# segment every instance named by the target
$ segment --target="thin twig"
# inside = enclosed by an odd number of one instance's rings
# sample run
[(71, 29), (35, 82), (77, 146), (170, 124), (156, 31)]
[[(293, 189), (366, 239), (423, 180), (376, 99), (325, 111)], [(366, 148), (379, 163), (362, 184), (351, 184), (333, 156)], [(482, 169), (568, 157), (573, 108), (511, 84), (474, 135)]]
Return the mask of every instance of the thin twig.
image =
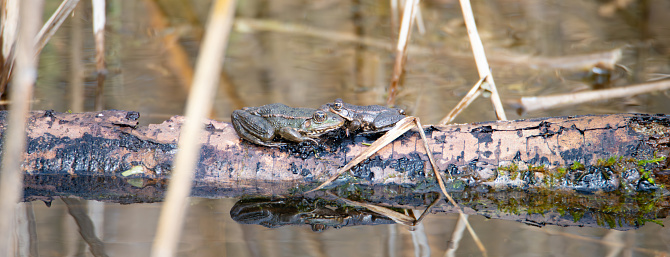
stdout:
[(566, 106), (578, 105), (584, 103), (632, 96), (647, 93), (666, 90), (670, 89), (670, 80), (662, 80), (634, 85), (600, 90), (596, 90), (567, 94), (533, 97), (521, 97), (518, 101), (520, 112), (530, 112), (540, 110), (544, 110)]
[(23, 171), (22, 166), (26, 141), (26, 120), (30, 106), (29, 101), (32, 95), (37, 73), (35, 56), (34, 39), (39, 27), (41, 10), (34, 6), (41, 6), (41, 0), (20, 0), (19, 33), (16, 48), (16, 61), (15, 74), (12, 85), (10, 111), (7, 120), (8, 126), (3, 139), (2, 168), (0, 175), (0, 255), (9, 256), (15, 254), (7, 252), (13, 232), (12, 225), (15, 215), (15, 207), (23, 193)]
[(480, 78), (487, 77), (486, 81), (490, 84), (491, 100), (495, 110), (498, 120), (507, 120), (501, 101), (494, 82), (493, 77), (490, 73), (490, 68), (485, 53), (483, 45), (479, 36), (470, 4), (470, 0), (460, 0), (460, 4), (462, 8), (463, 17), (466, 25), (477, 67)]
[(461, 100), (438, 124), (445, 125), (452, 121), (468, 106), (478, 97), (479, 97), (484, 90), (480, 87), (484, 81), (489, 75), (481, 78)]
[(214, 3), (210, 16), (202, 48), (197, 61), (193, 84), (188, 100), (186, 110), (186, 120), (191, 121), (185, 123), (178, 143), (179, 151), (175, 158), (173, 175), (160, 216), (155, 239), (152, 249), (152, 257), (174, 256), (176, 251), (182, 228), (182, 224), (187, 210), (187, 197), (189, 196), (200, 148), (199, 139), (204, 128), (203, 122), (211, 108), (214, 97), (214, 91), (217, 85), (230, 30), (234, 14), (235, 6), (235, 0), (219, 0)]
[(64, 0), (58, 8), (50, 18), (44, 25), (38, 33), (35, 38), (36, 50), (35, 56), (39, 55), (41, 51), (56, 32), (75, 7), (78, 5), (79, 0)]

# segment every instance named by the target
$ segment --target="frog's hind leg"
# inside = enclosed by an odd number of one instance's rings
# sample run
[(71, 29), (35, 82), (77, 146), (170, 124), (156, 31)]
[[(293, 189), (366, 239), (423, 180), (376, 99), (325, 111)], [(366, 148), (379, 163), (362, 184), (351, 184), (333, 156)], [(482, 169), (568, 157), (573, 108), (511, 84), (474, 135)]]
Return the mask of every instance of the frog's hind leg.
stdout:
[(253, 143), (260, 145), (273, 147), (285, 145), (281, 143), (271, 142), (275, 135), (274, 127), (262, 117), (251, 114), (244, 110), (237, 110), (232, 113), (231, 117), (233, 127), (240, 137)]
[(284, 127), (279, 130), (279, 133), (283, 139), (294, 142), (299, 143), (305, 141), (310, 141), (316, 144), (318, 144), (318, 143), (315, 139), (301, 135), (298, 131), (290, 127)]

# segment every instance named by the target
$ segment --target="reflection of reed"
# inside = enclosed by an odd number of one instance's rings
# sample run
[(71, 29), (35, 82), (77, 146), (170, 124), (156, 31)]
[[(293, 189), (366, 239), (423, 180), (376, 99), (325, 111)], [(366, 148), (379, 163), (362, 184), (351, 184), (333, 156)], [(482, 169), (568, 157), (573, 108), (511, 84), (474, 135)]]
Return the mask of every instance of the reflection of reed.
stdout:
[(67, 205), (69, 214), (73, 217), (77, 224), (79, 228), (79, 232), (84, 240), (90, 248), (92, 254), (96, 257), (104, 256), (108, 256), (105, 251), (104, 243), (96, 236), (96, 229), (91, 219), (86, 212), (85, 202), (74, 198), (60, 198)]

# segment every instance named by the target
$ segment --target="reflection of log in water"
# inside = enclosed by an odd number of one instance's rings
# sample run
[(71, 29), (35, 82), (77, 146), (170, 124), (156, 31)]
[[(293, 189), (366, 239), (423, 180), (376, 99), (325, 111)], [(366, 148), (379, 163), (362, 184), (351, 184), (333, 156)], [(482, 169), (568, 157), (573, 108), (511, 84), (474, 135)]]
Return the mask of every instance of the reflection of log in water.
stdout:
[[(575, 221), (592, 220), (594, 224), (625, 227), (638, 225), (649, 219), (665, 216), (668, 208), (666, 187), (670, 182), (668, 167), (668, 116), (659, 115), (622, 114), (618, 115), (568, 117), (430, 127), (427, 132), (439, 169), (452, 178), (449, 183), (452, 195), (463, 205), (491, 217), (515, 216), (517, 220), (529, 219), (530, 223), (572, 225)], [(98, 113), (68, 114), (41, 111), (33, 113), (28, 126), (28, 147), (23, 167), (26, 172), (26, 199), (48, 199), (53, 196), (77, 195), (85, 198), (131, 202), (157, 201), (161, 199), (174, 155), (182, 117), (174, 117), (162, 124), (137, 127), (139, 115), (135, 112), (105, 111)], [(204, 197), (238, 197), (300, 194), (327, 178), (374, 139), (363, 136), (325, 140), (326, 148), (313, 149), (308, 146), (279, 149), (255, 146), (241, 141), (229, 124), (209, 120), (206, 133), (200, 138), (203, 144), (193, 194)], [(340, 195), (393, 206), (419, 208), (428, 204), (423, 194), (438, 190), (416, 133), (408, 133), (353, 170), (353, 175), (337, 189)], [(3, 132), (6, 118), (3, 112), (0, 118)], [(434, 211), (449, 210), (443, 204)]]

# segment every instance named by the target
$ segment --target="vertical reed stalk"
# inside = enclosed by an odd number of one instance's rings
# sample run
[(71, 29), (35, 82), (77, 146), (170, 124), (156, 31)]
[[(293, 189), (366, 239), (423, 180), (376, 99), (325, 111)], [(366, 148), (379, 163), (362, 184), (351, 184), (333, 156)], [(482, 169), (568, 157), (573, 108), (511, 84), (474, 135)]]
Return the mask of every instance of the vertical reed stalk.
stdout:
[(460, 0), (460, 4), (462, 8), (462, 12), (467, 29), (480, 78), (486, 77), (486, 81), (490, 86), (491, 96), (491, 100), (495, 110), (498, 120), (507, 120), (497, 89), (495, 85), (485, 53), (483, 45), (478, 33), (471, 6), (469, 0)]
[(95, 111), (100, 111), (104, 109), (104, 84), (106, 76), (105, 53), (105, 49), (104, 30), (106, 21), (105, 0), (92, 0), (93, 10), (93, 28), (95, 40), (96, 56), (96, 63), (97, 81), (95, 105)]
[(2, 168), (0, 174), (0, 255), (10, 256), (15, 254), (8, 253), (11, 236), (14, 232), (13, 225), (15, 215), (16, 205), (23, 193), (23, 172), (21, 165), (23, 161), (26, 137), (25, 131), (26, 125), (26, 119), (37, 73), (36, 66), (34, 42), (40, 23), (42, 0), (21, 0), (19, 7), (19, 31), (16, 49), (16, 64), (11, 89), (11, 95), (10, 112), (7, 118), (8, 127), (3, 138)]
[(203, 43), (196, 65), (195, 75), (187, 103), (185, 119), (178, 145), (179, 151), (175, 159), (173, 174), (159, 220), (155, 239), (152, 249), (152, 257), (174, 256), (176, 251), (188, 205), (187, 198), (190, 194), (194, 174), (200, 150), (200, 138), (204, 126), (203, 122), (212, 105), (215, 89), (218, 82), (226, 46), (234, 15), (235, 0), (217, 0), (212, 8)]

